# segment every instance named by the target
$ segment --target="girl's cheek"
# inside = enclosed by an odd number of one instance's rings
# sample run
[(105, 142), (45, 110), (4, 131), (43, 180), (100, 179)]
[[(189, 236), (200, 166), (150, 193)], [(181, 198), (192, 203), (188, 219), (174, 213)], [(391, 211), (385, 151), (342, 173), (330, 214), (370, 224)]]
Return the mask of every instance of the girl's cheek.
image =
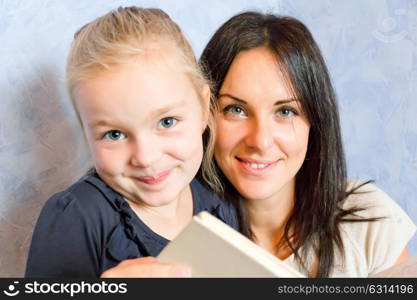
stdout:
[(95, 163), (97, 169), (99, 169), (105, 172), (106, 173), (117, 173), (122, 171), (122, 166), (125, 164), (126, 158), (120, 151), (111, 151), (107, 149), (99, 149), (95, 149), (95, 150), (93, 154)]
[(195, 128), (187, 128), (187, 130), (180, 132), (166, 143), (167, 149), (170, 149), (169, 153), (170, 152), (179, 158), (184, 159), (190, 159), (194, 156), (199, 154), (199, 153), (203, 147), (202, 135), (201, 128), (193, 127)]

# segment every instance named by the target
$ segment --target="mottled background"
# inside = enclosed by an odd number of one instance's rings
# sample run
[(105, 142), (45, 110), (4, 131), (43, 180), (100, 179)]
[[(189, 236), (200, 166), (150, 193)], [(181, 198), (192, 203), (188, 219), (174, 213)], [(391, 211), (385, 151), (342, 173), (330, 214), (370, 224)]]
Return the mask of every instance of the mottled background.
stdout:
[[(65, 187), (84, 172), (90, 164), (89, 156), (65, 90), (64, 67), (69, 44), (75, 31), (85, 23), (117, 6), (134, 5), (163, 8), (181, 26), (199, 56), (210, 36), (229, 17), (244, 10), (253, 9), (294, 16), (302, 20), (311, 30), (320, 45), (331, 72), (339, 99), (349, 174), (352, 178), (373, 179), (417, 222), (417, 66), (417, 0), (402, 0), (312, 1), (308, 0), (242, 1), (140, 1), (92, 0), (88, 1), (28, 0), (0, 0), (0, 242), (0, 277), (22, 277), (33, 227), (43, 204), (52, 193)], [(412, 255), (417, 255), (417, 236), (408, 244)]]

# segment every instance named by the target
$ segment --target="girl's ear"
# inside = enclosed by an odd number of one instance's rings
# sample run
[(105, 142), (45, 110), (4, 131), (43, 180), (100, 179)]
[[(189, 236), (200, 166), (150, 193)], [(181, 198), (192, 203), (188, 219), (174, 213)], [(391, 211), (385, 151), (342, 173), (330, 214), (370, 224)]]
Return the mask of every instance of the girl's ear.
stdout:
[(210, 88), (208, 84), (205, 84), (203, 87), (201, 94), (202, 98), (203, 102), (202, 100), (203, 120), (203, 133), (206, 128), (207, 127), (210, 113), (210, 103), (211, 93)]

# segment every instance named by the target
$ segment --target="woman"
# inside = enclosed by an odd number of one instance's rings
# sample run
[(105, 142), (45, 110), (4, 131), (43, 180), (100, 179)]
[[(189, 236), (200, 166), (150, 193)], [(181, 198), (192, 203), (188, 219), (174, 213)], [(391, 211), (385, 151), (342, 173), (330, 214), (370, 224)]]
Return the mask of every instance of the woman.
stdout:
[(200, 61), (213, 83), (214, 101), (213, 106), (217, 107), (216, 121), (217, 133), (214, 155), (222, 178), (225, 183), (225, 197), (239, 207), (242, 232), (258, 244), (309, 276), (325, 277), (332, 276), (370, 276), (408, 257), (406, 244), (415, 232), (415, 226), (402, 210), (385, 194), (369, 183), (355, 183), (347, 180), (338, 111), (334, 93), (327, 69), (319, 49), (308, 29), (296, 19), (248, 12), (233, 17), (218, 29), (204, 50)]
[[(359, 183), (347, 180), (337, 104), (327, 69), (319, 49), (307, 28), (302, 23), (292, 18), (248, 12), (233, 17), (218, 29), (204, 50), (200, 62), (213, 83), (212, 107), (216, 115), (217, 131), (214, 155), (221, 179), (224, 183), (224, 197), (238, 206), (241, 231), (255, 242), (306, 275), (313, 277), (367, 277), (404, 260), (408, 257), (406, 244), (415, 232), (415, 226), (403, 211), (384, 193), (369, 183)], [(150, 270), (162, 270), (162, 266), (148, 264), (143, 259), (124, 262), (106, 275), (111, 276), (136, 276)]]

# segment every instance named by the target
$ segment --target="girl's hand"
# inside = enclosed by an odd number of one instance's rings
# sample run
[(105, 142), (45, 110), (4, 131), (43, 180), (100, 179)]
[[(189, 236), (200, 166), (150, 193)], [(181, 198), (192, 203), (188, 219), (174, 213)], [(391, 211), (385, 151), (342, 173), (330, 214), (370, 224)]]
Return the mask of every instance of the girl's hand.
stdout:
[(155, 262), (155, 257), (143, 257), (141, 258), (131, 259), (123, 261), (116, 266), (107, 270), (101, 274), (100, 278), (136, 278), (143, 277), (141, 278), (152, 277), (191, 277), (191, 269), (185, 266), (161, 263)]

